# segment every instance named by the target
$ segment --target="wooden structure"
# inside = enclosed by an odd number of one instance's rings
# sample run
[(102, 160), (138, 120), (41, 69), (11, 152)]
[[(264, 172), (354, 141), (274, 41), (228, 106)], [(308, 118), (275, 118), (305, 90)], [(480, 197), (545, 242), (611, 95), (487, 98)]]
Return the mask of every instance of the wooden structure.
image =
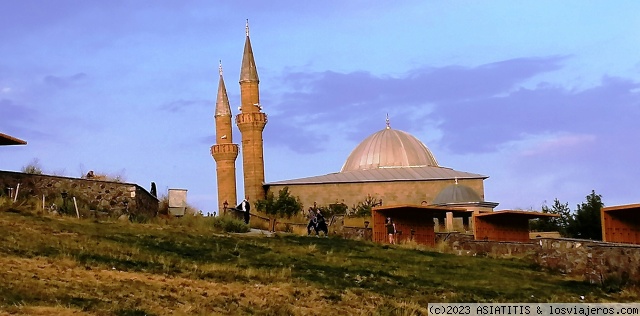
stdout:
[(559, 214), (553, 214), (529, 211), (507, 210), (493, 212), (477, 214), (473, 214), (474, 230), (474, 240), (507, 241), (526, 242), (530, 240), (529, 231), (529, 220), (544, 217), (559, 217)]
[(6, 134), (0, 133), (0, 146), (7, 145), (26, 145), (27, 143), (26, 141), (16, 138)]
[(372, 209), (373, 235), (373, 241), (380, 243), (388, 243), (388, 236), (385, 224), (386, 217), (391, 217), (396, 226), (397, 234), (395, 238), (396, 242), (409, 241), (414, 241), (419, 244), (435, 246), (434, 218), (442, 218), (446, 217), (446, 213), (451, 212), (454, 217), (460, 217), (468, 219), (472, 213), (464, 209), (448, 207), (436, 206), (404, 205), (398, 205), (394, 206), (387, 206), (375, 207)]
[(640, 204), (630, 204), (618, 206), (607, 207), (601, 208), (601, 221), (603, 241), (610, 242), (636, 244), (640, 244)]

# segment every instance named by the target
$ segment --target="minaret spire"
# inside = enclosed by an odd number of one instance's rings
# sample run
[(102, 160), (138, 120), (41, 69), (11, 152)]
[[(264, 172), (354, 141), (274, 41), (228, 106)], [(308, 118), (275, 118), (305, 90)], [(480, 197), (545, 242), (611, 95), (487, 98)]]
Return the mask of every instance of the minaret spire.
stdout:
[[(219, 71), (219, 83), (214, 117), (223, 116), (227, 116), (231, 117), (231, 111), (226, 89), (223, 77), (223, 70), (221, 60), (218, 67)], [(231, 142), (230, 137), (232, 135), (228, 135), (229, 139), (229, 142)]]
[[(246, 27), (246, 38), (243, 55), (240, 76), (240, 82), (254, 82), (259, 83), (259, 79), (253, 53), (249, 35), (249, 29), (248, 20), (247, 18)], [(244, 111), (249, 110), (247, 109), (243, 109)]]

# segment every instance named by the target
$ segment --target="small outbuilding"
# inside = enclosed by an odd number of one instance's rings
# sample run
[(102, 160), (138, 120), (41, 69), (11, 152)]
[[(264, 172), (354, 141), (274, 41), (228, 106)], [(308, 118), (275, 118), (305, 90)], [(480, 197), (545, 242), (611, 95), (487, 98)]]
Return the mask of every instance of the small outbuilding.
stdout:
[(427, 206), (413, 205), (397, 205), (395, 206), (387, 206), (375, 207), (372, 209), (373, 233), (373, 241), (380, 243), (388, 242), (388, 235), (386, 230), (385, 221), (389, 216), (396, 225), (397, 234), (395, 238), (397, 242), (408, 241), (413, 241), (419, 244), (435, 246), (435, 225), (434, 218), (444, 218), (448, 212), (452, 214), (454, 218), (466, 218), (466, 222), (473, 212), (458, 208), (425, 205)]
[(603, 241), (610, 242), (636, 244), (640, 244), (640, 204), (628, 204), (630, 205), (625, 205), (606, 207), (601, 208), (601, 221)]
[(529, 220), (532, 219), (546, 217), (559, 217), (559, 215), (539, 212), (512, 210), (505, 210), (493, 212), (476, 214), (473, 215), (474, 229), (474, 240), (502, 241), (507, 241), (526, 242), (530, 240), (529, 231)]

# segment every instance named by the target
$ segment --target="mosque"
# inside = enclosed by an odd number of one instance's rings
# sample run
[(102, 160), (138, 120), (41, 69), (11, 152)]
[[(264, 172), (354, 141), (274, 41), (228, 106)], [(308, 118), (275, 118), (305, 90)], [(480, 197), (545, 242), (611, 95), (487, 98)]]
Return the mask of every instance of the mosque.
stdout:
[[(218, 207), (221, 211), (227, 205), (233, 205), (237, 202), (235, 162), (241, 147), (244, 175), (244, 192), (253, 202), (263, 199), (270, 192), (277, 196), (280, 190), (287, 186), (291, 195), (299, 197), (302, 203), (307, 207), (315, 203), (319, 206), (327, 206), (334, 203), (343, 203), (350, 207), (371, 196), (385, 206), (400, 205), (420, 205), (453, 206), (477, 213), (492, 211), (499, 203), (484, 201), (484, 181), (488, 176), (441, 167), (432, 153), (420, 140), (408, 133), (391, 128), (388, 118), (385, 126), (362, 141), (350, 154), (339, 172), (310, 177), (265, 183), (263, 151), (263, 131), (267, 123), (267, 114), (262, 112), (259, 96), (259, 80), (249, 35), (248, 22), (239, 82), (241, 99), (240, 113), (234, 118), (241, 134), (241, 146), (232, 141), (232, 114), (226, 90), (221, 65), (219, 71), (219, 83), (215, 109), (216, 143), (211, 148), (211, 153), (216, 163), (218, 198)], [(447, 225), (451, 222), (452, 218), (447, 218)]]

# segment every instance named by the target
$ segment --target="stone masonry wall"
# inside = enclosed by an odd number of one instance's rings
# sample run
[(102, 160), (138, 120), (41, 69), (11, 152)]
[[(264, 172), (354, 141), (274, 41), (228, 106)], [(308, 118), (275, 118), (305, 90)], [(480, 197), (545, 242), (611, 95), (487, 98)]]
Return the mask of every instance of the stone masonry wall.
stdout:
[[(560, 238), (537, 238), (527, 242), (476, 241), (472, 234), (466, 234), (455, 232), (436, 233), (436, 245), (447, 245), (439, 248), (458, 255), (500, 257), (524, 257), (532, 259), (534, 263), (546, 269), (564, 274), (582, 277), (591, 283), (604, 285), (611, 282), (622, 284), (626, 282), (640, 284), (640, 245), (622, 244), (578, 239)], [(342, 234), (344, 238), (364, 240), (371, 240), (370, 235), (371, 228), (345, 226)]]
[(604, 284), (609, 280), (616, 280), (623, 282), (640, 283), (640, 245), (622, 244), (577, 239), (561, 238), (541, 238), (533, 239), (529, 242), (512, 242), (478, 241), (474, 240), (472, 235), (453, 233), (437, 233), (436, 240), (447, 244), (451, 252), (460, 255), (480, 255), (496, 257), (524, 256), (532, 258), (534, 262), (543, 268), (569, 275), (581, 276), (587, 281), (597, 284)]
[[(430, 204), (444, 188), (455, 183), (453, 179), (447, 180), (403, 181), (371, 182), (341, 183), (311, 184), (265, 185), (267, 193), (271, 192), (276, 196), (284, 187), (288, 187), (290, 195), (299, 197), (305, 208), (316, 202), (320, 206), (325, 206), (334, 203), (345, 203), (349, 208), (353, 207), (370, 195), (376, 199), (383, 199), (383, 206), (406, 204), (421, 205), (423, 200)], [(484, 198), (483, 179), (458, 179), (459, 183), (470, 187), (480, 196)]]
[(136, 184), (55, 176), (30, 174), (7, 171), (0, 171), (0, 195), (6, 195), (9, 187), (15, 191), (19, 183), (17, 201), (32, 199), (39, 201), (39, 206), (42, 207), (42, 198), (45, 197), (45, 206), (50, 206), (53, 202), (59, 207), (63, 207), (62, 192), (68, 192), (66, 209), (75, 211), (72, 198), (75, 197), (82, 216), (88, 216), (92, 213), (100, 212), (112, 216), (117, 216), (127, 212), (133, 215), (143, 215), (151, 217), (156, 216), (158, 211), (158, 199), (143, 188)]

